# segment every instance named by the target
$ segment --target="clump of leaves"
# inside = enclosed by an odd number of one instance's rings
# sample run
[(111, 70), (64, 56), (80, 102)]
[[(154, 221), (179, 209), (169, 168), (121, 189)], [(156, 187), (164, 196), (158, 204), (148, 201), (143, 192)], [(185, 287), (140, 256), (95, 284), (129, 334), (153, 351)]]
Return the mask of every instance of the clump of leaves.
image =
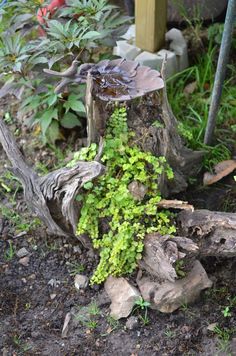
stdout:
[[(97, 1), (98, 0), (67, 1), (64, 7), (51, 14), (45, 15), (45, 23), (41, 24), (45, 32), (45, 37), (39, 37), (38, 28), (37, 13), (40, 8), (47, 6), (48, 1), (34, 0), (9, 1), (6, 8), (0, 14), (5, 25), (0, 40), (0, 64), (1, 80), (5, 83), (0, 90), (0, 97), (11, 93), (17, 96), (20, 100), (24, 99), (22, 109), (25, 113), (34, 112), (29, 116), (33, 119), (27, 121), (31, 124), (39, 124), (44, 142), (48, 141), (54, 143), (56, 139), (62, 138), (60, 127), (69, 129), (81, 125), (81, 116), (85, 115), (82, 99), (84, 92), (80, 85), (74, 85), (72, 94), (65, 93), (61, 96), (57, 96), (53, 92), (57, 79), (49, 78), (42, 74), (45, 65), (58, 71), (62, 71), (67, 68), (75, 58), (82, 64), (86, 62), (94, 62), (107, 51), (107, 46), (113, 46), (120, 33), (118, 29), (128, 22), (129, 18), (121, 15), (115, 6), (109, 4), (107, 0)], [(15, 13), (10, 20), (8, 15), (9, 11)]]
[[(100, 261), (90, 283), (101, 283), (110, 275), (117, 276), (133, 272), (143, 251), (143, 239), (145, 234), (158, 231), (162, 234), (170, 234), (175, 232), (175, 228), (171, 223), (171, 214), (167, 211), (158, 211), (157, 203), (161, 200), (161, 196), (158, 185), (158, 180), (162, 174), (166, 174), (169, 179), (173, 178), (173, 173), (164, 157), (155, 157), (151, 153), (141, 151), (133, 141), (134, 135), (128, 129), (126, 108), (116, 108), (110, 119), (105, 137), (105, 142), (102, 161), (106, 166), (106, 173), (98, 179), (97, 184), (93, 186), (93, 182), (89, 182), (84, 185), (85, 194), (79, 195), (78, 200), (82, 201), (83, 205), (78, 225), (77, 234), (88, 234), (92, 240), (94, 248), (100, 251)], [(135, 199), (129, 190), (129, 184), (134, 181), (143, 184), (147, 190), (145, 197), (141, 201)], [(93, 145), (81, 153), (72, 164), (78, 159), (85, 158), (93, 159), (97, 153)], [(101, 228), (105, 223), (106, 227)]]
[(85, 108), (82, 99), (84, 92), (81, 84), (81, 93), (76, 93), (72, 91), (69, 95), (57, 94), (54, 93), (54, 86), (50, 85), (45, 85), (39, 93), (31, 95), (24, 99), (20, 107), (21, 113), (27, 116), (27, 124), (32, 125), (39, 124), (43, 140), (53, 143), (60, 137), (63, 138), (60, 134), (60, 127), (70, 129), (81, 126), (81, 117), (85, 116)]
[(135, 302), (134, 308), (133, 311), (134, 313), (136, 310), (143, 311), (144, 313), (144, 315), (142, 315), (140, 314), (139, 316), (143, 324), (143, 325), (147, 325), (149, 323), (149, 319), (147, 313), (148, 315), (148, 308), (152, 304), (146, 301), (141, 297), (139, 297)]

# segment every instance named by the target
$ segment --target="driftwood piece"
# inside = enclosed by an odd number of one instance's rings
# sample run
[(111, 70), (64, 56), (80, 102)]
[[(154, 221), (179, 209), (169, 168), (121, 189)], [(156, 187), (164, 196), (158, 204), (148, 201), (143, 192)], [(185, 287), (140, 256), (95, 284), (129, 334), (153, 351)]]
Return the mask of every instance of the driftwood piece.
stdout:
[(205, 210), (197, 210), (193, 212), (189, 211), (183, 211), (178, 214), (178, 219), (182, 235), (192, 239), (195, 244), (199, 247), (199, 256), (214, 256), (231, 257), (236, 256), (236, 214), (232, 213), (216, 212)]
[[(56, 235), (68, 236), (75, 234), (78, 220), (80, 205), (76, 204), (75, 197), (83, 184), (94, 179), (104, 172), (104, 167), (98, 162), (79, 162), (72, 168), (63, 168), (52, 172), (42, 177), (38, 176), (36, 172), (27, 164), (25, 159), (18, 147), (13, 136), (0, 117), (0, 141), (12, 165), (10, 169), (20, 181), (23, 187), (25, 199), (28, 205), (31, 209), (46, 225), (49, 231)], [(86, 243), (85, 239), (80, 241)]]
[(140, 291), (144, 300), (149, 302), (151, 304), (151, 308), (156, 309), (164, 313), (170, 313), (178, 309), (181, 305), (191, 303), (195, 301), (198, 297), (201, 291), (212, 286), (212, 283), (209, 279), (203, 267), (199, 261), (195, 261), (193, 267), (186, 277), (182, 279), (178, 280), (174, 282), (167, 281), (163, 283), (150, 279), (150, 277), (143, 277), (141, 272), (138, 273), (137, 279), (137, 283)]
[(176, 261), (183, 258), (188, 254), (188, 256), (196, 256), (198, 252), (198, 246), (194, 244), (192, 240), (185, 237), (174, 236), (166, 235), (162, 236), (157, 233), (145, 235), (144, 244), (144, 250), (142, 258), (139, 262), (139, 267), (144, 270), (148, 272), (151, 276), (155, 277), (155, 280), (160, 282), (167, 281), (174, 282), (177, 276), (174, 264)]

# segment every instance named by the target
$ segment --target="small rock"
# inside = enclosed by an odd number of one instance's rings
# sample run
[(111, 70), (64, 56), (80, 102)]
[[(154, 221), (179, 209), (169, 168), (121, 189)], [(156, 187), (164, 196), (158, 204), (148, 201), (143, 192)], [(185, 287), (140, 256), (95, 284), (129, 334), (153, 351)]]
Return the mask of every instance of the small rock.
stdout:
[(81, 254), (82, 252), (80, 247), (78, 246), (74, 246), (73, 248), (73, 252), (76, 253)]
[(75, 287), (77, 290), (84, 289), (88, 286), (88, 283), (89, 281), (87, 276), (79, 274), (76, 274), (74, 282), (75, 286)]
[(116, 53), (117, 51), (117, 55), (128, 60), (134, 60), (141, 51), (141, 49), (135, 46), (128, 43), (128, 42), (124, 40), (122, 41), (118, 41), (116, 42), (117, 46)]
[(127, 329), (132, 330), (136, 329), (138, 326), (138, 318), (134, 316), (132, 316), (128, 318), (126, 324), (125, 324)]
[(121, 38), (122, 38), (128, 41), (134, 41), (135, 37), (135, 24), (132, 24), (128, 29), (126, 33), (121, 36)]
[(137, 200), (142, 201), (145, 196), (147, 192), (148, 188), (141, 183), (137, 181), (132, 181), (129, 185), (128, 187), (129, 191), (133, 197), (133, 198)]
[(40, 334), (40, 332), (38, 331), (32, 331), (31, 333), (31, 337), (37, 339), (35, 338), (39, 338)]
[(140, 296), (139, 292), (136, 288), (129, 284), (129, 282), (124, 278), (117, 278), (109, 276), (105, 283), (104, 288), (112, 302), (110, 307), (111, 311), (110, 315), (117, 320), (121, 318), (127, 317), (131, 312), (136, 301)]
[(212, 331), (214, 331), (218, 324), (219, 323), (212, 323), (207, 326), (207, 330)]
[(36, 275), (34, 273), (32, 274), (27, 278), (31, 280), (35, 280), (36, 279)]
[(53, 288), (57, 288), (59, 286), (60, 282), (59, 280), (54, 279), (50, 279), (48, 283), (48, 285), (49, 285)]
[(30, 254), (29, 253), (26, 248), (22, 247), (24, 248), (19, 249), (16, 254), (18, 258), (21, 258), (26, 256)]
[(19, 259), (19, 263), (24, 266), (27, 267), (29, 263), (29, 256), (25, 256), (25, 257)]
[(55, 299), (57, 295), (54, 293), (52, 294), (50, 294), (50, 299), (53, 300)]

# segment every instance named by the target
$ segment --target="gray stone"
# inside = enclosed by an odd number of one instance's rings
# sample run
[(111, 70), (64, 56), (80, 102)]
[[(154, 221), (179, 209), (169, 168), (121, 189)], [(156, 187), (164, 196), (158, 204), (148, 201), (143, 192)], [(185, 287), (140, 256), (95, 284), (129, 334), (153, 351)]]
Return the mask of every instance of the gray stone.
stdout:
[(88, 285), (89, 280), (87, 276), (79, 274), (76, 274), (74, 282), (75, 286), (76, 290), (85, 289)]
[(128, 187), (129, 191), (133, 197), (133, 198), (137, 200), (142, 201), (147, 192), (148, 188), (144, 185), (141, 183), (137, 181), (132, 181), (129, 185)]
[(82, 252), (80, 247), (78, 246), (74, 246), (73, 248), (73, 252), (76, 253), (81, 254)]
[(125, 324), (127, 329), (132, 330), (136, 329), (138, 327), (139, 321), (138, 323), (138, 318), (134, 316), (132, 316), (128, 318), (126, 324)]
[(23, 257), (19, 259), (19, 263), (24, 266), (27, 267), (29, 263), (29, 256), (24, 256), (26, 257)]
[(166, 40), (170, 41), (170, 45), (169, 48), (176, 54), (178, 71), (181, 71), (187, 68), (189, 63), (188, 62), (187, 42), (183, 36), (181, 31), (175, 28), (173, 28), (167, 32), (165, 36)]
[(30, 254), (29, 253), (28, 250), (24, 247), (20, 249), (19, 249), (16, 254), (18, 258), (21, 258), (26, 256)]
[(135, 62), (136, 61), (142, 65), (147, 66), (153, 69), (157, 69), (157, 68), (159, 64), (159, 57), (155, 54), (145, 51), (141, 53), (135, 58)]
[(126, 41), (117, 41), (117, 45), (116, 54), (117, 55), (128, 60), (134, 60), (141, 51), (142, 50), (134, 45), (130, 44)]
[(186, 42), (182, 33), (179, 29), (173, 28), (172, 29), (168, 31), (165, 35), (165, 39), (168, 41), (180, 43), (182, 43), (186, 44)]
[(135, 37), (135, 24), (132, 24), (128, 29), (125, 34), (124, 34), (120, 37), (128, 41), (134, 41)]
[(138, 290), (134, 287), (124, 278), (117, 278), (109, 276), (105, 283), (104, 288), (112, 302), (110, 307), (111, 311), (110, 315), (117, 320), (126, 317), (130, 314), (137, 299), (140, 298), (140, 294)]

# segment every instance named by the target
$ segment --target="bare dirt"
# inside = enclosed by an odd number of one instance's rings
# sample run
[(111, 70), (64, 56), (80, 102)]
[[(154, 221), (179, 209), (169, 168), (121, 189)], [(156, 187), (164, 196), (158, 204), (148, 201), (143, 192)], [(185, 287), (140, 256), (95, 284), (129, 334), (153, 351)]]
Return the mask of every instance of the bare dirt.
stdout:
[[(0, 214), (0, 350), (4, 356), (23, 355), (89, 355), (93, 356), (102, 355), (126, 356), (183, 355), (236, 355), (236, 258), (222, 259), (208, 258), (202, 262), (213, 284), (212, 288), (202, 293), (198, 301), (193, 305), (184, 305), (177, 311), (169, 315), (148, 309), (148, 320), (144, 321), (144, 310), (137, 310), (132, 314), (138, 318), (138, 325), (131, 331), (126, 326), (127, 320), (114, 321), (109, 316), (109, 301), (102, 286), (89, 286), (84, 290), (77, 291), (74, 285), (75, 270), (90, 277), (98, 259), (94, 252), (84, 250), (74, 238), (70, 240), (48, 235), (43, 225), (35, 224), (27, 231), (34, 218), (28, 211), (23, 201), (23, 194), (17, 182), (11, 181), (5, 176), (7, 160), (2, 148), (0, 148), (0, 201), (2, 216)], [(190, 202), (201, 208), (222, 208), (222, 204), (229, 201), (228, 186), (226, 190), (221, 187), (199, 192), (191, 192)], [(34, 138), (22, 131), (18, 137), (18, 141), (34, 164), (38, 161), (46, 160), (49, 166), (53, 166), (53, 154), (47, 149), (39, 150), (34, 143)], [(65, 318), (69, 311), (72, 317), (68, 325), (67, 336), (63, 338), (61, 334)], [(28, 252), (28, 263), (16, 255), (23, 246)], [(2, 112), (9, 110), (9, 101), (1, 101)], [(14, 121), (10, 126), (14, 132), (17, 128)], [(3, 185), (10, 187), (11, 191), (7, 192)], [(233, 206), (231, 198), (229, 206)], [(224, 311), (229, 307), (228, 314)], [(217, 324), (217, 330), (213, 330)]]

